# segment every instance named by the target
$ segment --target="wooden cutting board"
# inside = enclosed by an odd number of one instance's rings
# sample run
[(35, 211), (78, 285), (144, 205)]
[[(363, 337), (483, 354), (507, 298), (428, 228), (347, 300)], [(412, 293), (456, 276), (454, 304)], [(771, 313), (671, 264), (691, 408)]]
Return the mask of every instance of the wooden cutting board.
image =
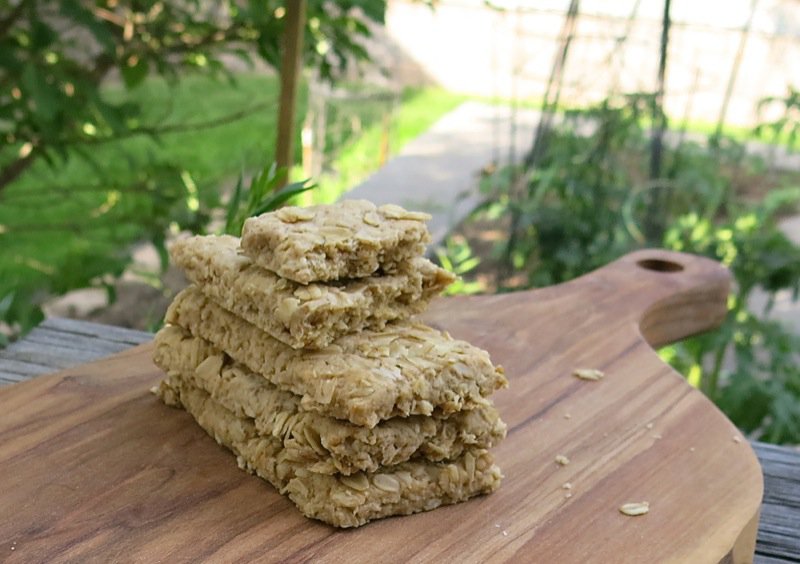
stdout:
[[(496, 402), (509, 428), (508, 437), (494, 452), (506, 479), (497, 493), (431, 512), (375, 522), (356, 530), (337, 530), (306, 518), (264, 481), (239, 471), (232, 456), (201, 431), (185, 412), (165, 407), (147, 390), (162, 376), (150, 361), (150, 344), (103, 360), (0, 390), (0, 561), (153, 562), (205, 561), (448, 562), (508, 561), (553, 563), (680, 562), (744, 562), (752, 559), (762, 492), (761, 468), (747, 443), (716, 408), (659, 359), (652, 348), (718, 325), (724, 316), (729, 277), (722, 267), (706, 259), (660, 251), (641, 251), (569, 284), (530, 292), (439, 300), (425, 317), (431, 323), (489, 350), (494, 360), (505, 366), (511, 387), (496, 394)], [(649, 501), (650, 513), (632, 518), (617, 511), (623, 503)], [(606, 373), (601, 382), (579, 380), (570, 374), (577, 367), (598, 368)], [(557, 454), (570, 458), (567, 466), (555, 464)]]

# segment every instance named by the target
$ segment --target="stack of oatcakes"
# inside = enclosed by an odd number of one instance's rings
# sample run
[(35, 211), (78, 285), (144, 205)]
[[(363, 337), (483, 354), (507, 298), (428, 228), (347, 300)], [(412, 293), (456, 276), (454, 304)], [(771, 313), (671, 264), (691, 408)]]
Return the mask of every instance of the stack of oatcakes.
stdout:
[(429, 216), (392, 205), (377, 207), (368, 201), (345, 201), (338, 204), (305, 208), (288, 207), (246, 221), (241, 239), (229, 236), (198, 236), (178, 241), (171, 249), (172, 259), (194, 284), (177, 295), (166, 316), (167, 325), (156, 335), (154, 360), (168, 375), (154, 391), (168, 404), (184, 407), (210, 435), (237, 455), (239, 466), (264, 478), (289, 497), (304, 514), (339, 527), (355, 527), (377, 518), (429, 510), (497, 489), (502, 475), (487, 450), (505, 437), (505, 426), (488, 397), (507, 383), (501, 368), (493, 366), (487, 352), (411, 319), (454, 279), (422, 256), (429, 236), (425, 223)]

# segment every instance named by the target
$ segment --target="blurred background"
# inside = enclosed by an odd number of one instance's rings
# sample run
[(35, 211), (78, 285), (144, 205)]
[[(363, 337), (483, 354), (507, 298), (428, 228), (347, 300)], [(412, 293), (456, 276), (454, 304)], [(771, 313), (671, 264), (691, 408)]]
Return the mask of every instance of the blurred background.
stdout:
[(727, 319), (719, 330), (661, 350), (660, 354), (729, 415), (752, 439), (800, 444), (800, 156), (796, 153), (800, 123), (800, 6), (794, 0), (629, 0), (493, 1), (471, 0), (181, 0), (0, 0), (0, 347), (21, 338), (47, 316), (72, 317), (153, 331), (159, 327), (165, 308), (184, 280), (168, 266), (167, 243), (181, 232), (237, 234), (245, 217), (286, 204), (328, 203), (346, 195), (430, 211), (436, 260), (462, 277), (450, 293), (505, 292), (560, 283), (597, 268), (634, 249), (653, 246), (706, 255), (724, 263), (736, 276)]

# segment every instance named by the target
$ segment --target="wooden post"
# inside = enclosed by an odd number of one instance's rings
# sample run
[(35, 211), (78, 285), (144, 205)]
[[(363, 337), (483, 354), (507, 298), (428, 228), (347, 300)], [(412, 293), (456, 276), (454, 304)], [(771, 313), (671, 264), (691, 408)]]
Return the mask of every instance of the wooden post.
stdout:
[(282, 41), (282, 54), (280, 74), (280, 96), (275, 160), (279, 168), (285, 167), (287, 172), (283, 174), (280, 185), (284, 185), (288, 179), (288, 172), (293, 164), (294, 126), (298, 84), (301, 71), (305, 20), (306, 14), (306, 0), (286, 0), (285, 25)]

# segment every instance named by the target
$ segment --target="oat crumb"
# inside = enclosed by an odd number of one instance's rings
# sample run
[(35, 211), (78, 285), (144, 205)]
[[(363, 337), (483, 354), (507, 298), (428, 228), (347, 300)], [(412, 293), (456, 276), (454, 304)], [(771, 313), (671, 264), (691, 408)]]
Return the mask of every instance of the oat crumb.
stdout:
[(563, 417), (565, 418), (563, 419), (571, 419), (571, 414), (569, 413), (565, 413)]
[(560, 454), (555, 457), (555, 462), (561, 466), (565, 466), (569, 464), (570, 462), (569, 458), (561, 454)]
[(565, 499), (568, 499), (572, 497), (574, 495), (570, 492), (567, 492), (564, 496)]
[(600, 370), (587, 368), (581, 368), (574, 370), (573, 375), (580, 379), (594, 381), (598, 381), (604, 377), (604, 373)]
[(733, 436), (733, 441), (738, 444), (739, 443), (741, 443), (741, 438), (738, 436)]
[(626, 503), (619, 507), (619, 511), (625, 515), (632, 516), (636, 516), (643, 515), (649, 512), (649, 502), (645, 501), (643, 502), (638, 502)]
[(502, 531), (503, 536), (508, 536), (508, 532), (505, 530)]
[(654, 425), (651, 421), (650, 423), (647, 424), (646, 427), (648, 430), (653, 429)]

